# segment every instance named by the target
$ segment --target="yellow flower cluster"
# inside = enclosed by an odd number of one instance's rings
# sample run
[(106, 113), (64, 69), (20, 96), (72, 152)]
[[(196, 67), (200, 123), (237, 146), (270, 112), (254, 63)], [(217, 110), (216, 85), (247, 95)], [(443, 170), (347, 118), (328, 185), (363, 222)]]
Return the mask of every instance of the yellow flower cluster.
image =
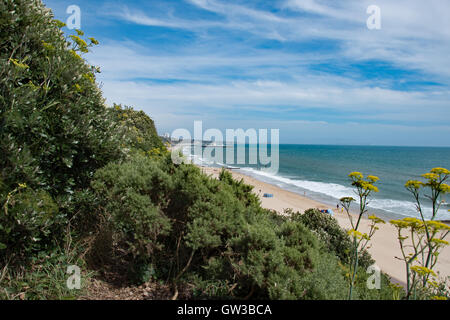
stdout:
[(81, 93), (83, 91), (82, 87), (78, 84), (75, 84), (74, 86), (76, 91)]
[(72, 35), (70, 37), (78, 46), (81, 52), (86, 53), (88, 52), (88, 46), (86, 42), (78, 36)]
[(353, 172), (349, 174), (349, 177), (356, 180), (362, 180), (363, 178), (363, 177), (362, 173), (358, 172)]
[(58, 28), (62, 28), (66, 26), (66, 24), (59, 20), (55, 19), (53, 21), (56, 25)]
[(370, 240), (370, 237), (366, 234), (364, 232), (364, 234), (356, 230), (352, 229), (347, 232), (348, 235), (355, 238), (360, 239)]
[(430, 241), (439, 245), (449, 245), (449, 242), (441, 239), (435, 238), (431, 239)]
[(426, 179), (430, 181), (436, 181), (439, 177), (439, 175), (434, 173), (425, 173), (427, 174), (422, 174), (422, 178), (423, 177)]
[(33, 90), (38, 90), (40, 87), (36, 85), (30, 80), (27, 85), (28, 86)]
[(84, 75), (83, 73), (83, 78), (91, 82), (92, 83), (94, 83), (95, 82), (94, 77), (91, 73), (85, 73)]
[(428, 268), (421, 266), (412, 266), (410, 270), (416, 273), (421, 276), (431, 275), (436, 276), (436, 273), (432, 270)]
[(423, 182), (415, 180), (409, 180), (405, 185), (406, 188), (414, 189), (418, 189), (422, 187), (423, 186), (424, 186)]
[(399, 229), (409, 228), (414, 229), (420, 229), (424, 227), (424, 225), (422, 221), (416, 218), (412, 218), (408, 217), (401, 220), (391, 220), (390, 223)]
[(444, 231), (448, 231), (450, 230), (450, 226), (447, 225), (447, 224), (437, 221), (426, 221), (426, 223), (427, 227), (431, 229), (432, 232)]
[(44, 41), (42, 41), (42, 43), (45, 49), (50, 50), (48, 51), (52, 51), (54, 49), (53, 45), (50, 44)]
[(14, 65), (20, 69), (25, 70), (25, 69), (29, 69), (29, 66), (27, 64), (19, 62), (17, 59), (13, 59), (11, 58), (8, 60), (14, 64)]
[(385, 221), (382, 219), (374, 215), (370, 215), (368, 218), (374, 222), (375, 224), (379, 224), (380, 223), (385, 224)]
[(363, 174), (360, 172), (353, 172), (349, 174), (349, 176), (353, 182), (352, 185), (356, 186), (366, 191), (373, 192), (377, 192), (379, 191), (377, 187), (373, 185), (373, 184), (379, 180), (379, 178), (375, 176), (371, 175), (368, 175), (367, 178), (368, 181), (363, 180), (364, 178)]
[(378, 187), (374, 186), (372, 183), (364, 181), (361, 181), (361, 187), (365, 190), (371, 191), (374, 192), (379, 192), (379, 191)]
[(440, 191), (443, 193), (450, 193), (450, 186), (444, 183), (443, 182), (440, 186)]
[(349, 203), (354, 201), (356, 200), (352, 197), (344, 197), (339, 200), (344, 203)]
[(450, 175), (450, 171), (448, 169), (444, 168), (437, 167), (439, 168), (434, 168), (429, 172), (436, 174)]
[(91, 42), (93, 45), (98, 45), (99, 43), (99, 41), (92, 37), (88, 38)]
[(82, 60), (82, 58), (77, 54), (75, 50), (70, 50), (70, 52), (74, 58), (75, 57), (77, 59)]

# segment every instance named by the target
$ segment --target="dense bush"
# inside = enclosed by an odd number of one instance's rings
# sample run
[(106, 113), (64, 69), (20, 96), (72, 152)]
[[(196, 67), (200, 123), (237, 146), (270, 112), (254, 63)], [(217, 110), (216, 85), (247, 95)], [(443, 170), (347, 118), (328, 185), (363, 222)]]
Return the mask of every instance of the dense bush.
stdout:
[(101, 93), (95, 82), (95, 74), (97, 69), (87, 64), (80, 55), (88, 51), (88, 47), (97, 43), (95, 39), (90, 39), (90, 46), (81, 38), (82, 32), (74, 36), (66, 38), (60, 29), (61, 23), (53, 19), (51, 12), (42, 5), (41, 1), (19, 0), (7, 0), (0, 3), (0, 63), (1, 67), (0, 88), (0, 151), (3, 155), (0, 159), (1, 176), (4, 182), (13, 190), (18, 182), (27, 184), (34, 188), (44, 188), (54, 196), (71, 192), (76, 189), (88, 186), (95, 170), (120, 157), (121, 153), (119, 146), (120, 137), (113, 130), (114, 122), (110, 121)]
[(115, 105), (109, 110), (112, 114), (115, 122), (119, 123), (124, 128), (124, 132), (128, 139), (127, 147), (130, 147), (136, 150), (147, 152), (157, 149), (164, 149), (164, 145), (158, 135), (155, 126), (154, 121), (142, 111), (136, 111), (129, 107), (123, 107), (120, 105)]
[[(352, 243), (350, 238), (345, 230), (340, 227), (336, 219), (328, 214), (323, 213), (316, 209), (308, 209), (304, 214), (289, 212), (293, 220), (301, 222), (317, 236), (326, 250), (331, 254), (339, 258), (341, 268), (340, 273), (348, 273), (348, 264), (351, 262), (350, 255)], [(368, 251), (365, 250), (359, 253), (359, 261), (360, 269), (358, 272), (354, 299), (369, 299), (367, 300), (382, 299), (392, 299), (394, 290), (390, 284), (389, 276), (381, 272), (381, 286), (380, 290), (368, 290), (366, 282), (370, 275), (366, 273), (367, 268), (375, 263)]]
[[(318, 237), (331, 253), (335, 254), (339, 258), (341, 262), (347, 264), (350, 260), (352, 242), (345, 230), (340, 227), (336, 219), (328, 214), (323, 213), (316, 209), (308, 209), (304, 214), (296, 213), (292, 215), (293, 220), (302, 222), (304, 224), (318, 236)], [(369, 253), (366, 251), (361, 252), (359, 258), (359, 264), (362, 269), (366, 269), (375, 262), (371, 257)]]
[(53, 241), (56, 237), (55, 235), (62, 232), (61, 227), (64, 216), (60, 214), (57, 206), (48, 193), (42, 190), (35, 191), (22, 185), (1, 198), (0, 200), (3, 205), (0, 217), (0, 245), (4, 255), (10, 256), (16, 254), (23, 258), (28, 256), (34, 252), (40, 250), (48, 249), (55, 245)]
[[(218, 181), (203, 175), (198, 168), (191, 165), (174, 166), (168, 159), (171, 155), (167, 154), (159, 158), (137, 155), (122, 164), (112, 164), (98, 171), (92, 184), (115, 231), (126, 242), (124, 248), (140, 267), (145, 260), (148, 267), (134, 269), (148, 272), (150, 268), (161, 278), (169, 279), (176, 286), (183, 281), (193, 283), (198, 296), (222, 298), (252, 298), (295, 299), (319, 297), (339, 298), (337, 291), (329, 290), (328, 285), (345, 290), (345, 281), (341, 274), (335, 272), (338, 268), (338, 260), (322, 251), (316, 238), (302, 223), (274, 217), (272, 213), (261, 208), (257, 199), (251, 192), (251, 187), (232, 179), (231, 174), (223, 170)], [(332, 276), (335, 281), (329, 285), (315, 281), (315, 277), (322, 277), (317, 268)], [(323, 263), (325, 253), (329, 264)]]
[(172, 186), (170, 176), (161, 170), (158, 163), (142, 156), (137, 156), (130, 161), (123, 164), (110, 164), (96, 173), (92, 186), (97, 192), (101, 200), (100, 204), (108, 214), (109, 221), (120, 236), (120, 241), (125, 241), (133, 255), (150, 256), (154, 250), (163, 248), (158, 241), (162, 235), (167, 234), (170, 229), (170, 221), (163, 213), (168, 201), (167, 195)]
[(105, 106), (103, 97), (95, 82), (96, 68), (87, 64), (80, 55), (87, 52), (89, 47), (99, 42), (90, 37), (89, 44), (81, 38), (84, 32), (78, 30), (76, 35), (65, 37), (60, 29), (64, 24), (53, 19), (52, 13), (38, 0), (6, 0), (0, 2), (0, 151), (0, 178), (2, 182), (2, 209), (10, 211), (8, 215), (0, 215), (0, 247), (0, 258), (16, 253), (22, 256), (43, 250), (48, 250), (50, 245), (62, 242), (74, 212), (70, 210), (73, 206), (74, 194), (87, 189), (96, 170), (110, 162), (124, 157), (124, 150), (119, 142), (127, 141), (119, 124)]

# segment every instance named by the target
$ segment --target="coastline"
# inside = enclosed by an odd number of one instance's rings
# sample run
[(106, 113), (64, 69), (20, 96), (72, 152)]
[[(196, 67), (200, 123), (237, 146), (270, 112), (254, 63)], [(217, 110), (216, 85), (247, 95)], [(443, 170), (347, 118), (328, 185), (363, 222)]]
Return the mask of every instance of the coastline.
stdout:
[[(261, 200), (261, 206), (267, 209), (274, 210), (283, 215), (285, 209), (290, 209), (301, 212), (311, 208), (326, 209), (330, 209), (330, 205), (325, 204), (302, 195), (286, 190), (274, 185), (261, 181), (237, 171), (226, 169), (232, 174), (235, 179), (239, 180), (243, 179), (245, 183), (254, 187), (253, 192), (258, 195)], [(393, 282), (404, 285), (406, 277), (406, 268), (403, 261), (396, 258), (401, 256), (401, 253), (397, 237), (397, 229), (386, 221), (386, 224), (379, 225), (380, 229), (375, 234), (371, 242), (371, 246), (368, 250), (376, 262), (380, 269), (391, 277)], [(434, 269), (439, 272), (441, 278), (446, 278), (450, 277), (450, 245), (442, 249), (437, 265)], [(332, 207), (334, 216), (341, 227), (348, 230), (351, 225), (346, 213), (338, 212)], [(203, 167), (198, 165), (202, 172), (215, 178), (218, 178), (221, 168)], [(363, 216), (360, 225), (360, 231), (364, 233), (369, 231), (370, 220)], [(263, 197), (264, 193), (274, 194), (274, 198), (267, 198)], [(352, 213), (352, 215), (356, 220), (356, 214)]]

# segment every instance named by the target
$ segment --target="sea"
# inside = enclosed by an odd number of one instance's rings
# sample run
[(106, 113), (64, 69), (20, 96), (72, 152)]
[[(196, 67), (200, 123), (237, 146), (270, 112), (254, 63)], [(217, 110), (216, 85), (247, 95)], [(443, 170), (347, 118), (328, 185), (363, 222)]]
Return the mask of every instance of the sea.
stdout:
[[(400, 219), (406, 217), (419, 217), (415, 204), (414, 199), (404, 186), (408, 180), (425, 180), (420, 176), (436, 167), (450, 168), (450, 148), (438, 147), (403, 147), (381, 146), (346, 146), (324, 145), (298, 145), (287, 144), (279, 146), (279, 168), (277, 172), (267, 172), (259, 162), (255, 163), (251, 161), (252, 157), (259, 153), (259, 145), (245, 145), (245, 162), (237, 164), (237, 153), (238, 145), (202, 148), (202, 154), (195, 154), (193, 146), (184, 148), (183, 153), (195, 163), (202, 166), (219, 167), (227, 167), (262, 181), (321, 202), (335, 209), (341, 198), (350, 196), (356, 198), (355, 192), (348, 177), (349, 173), (356, 171), (361, 172), (364, 176), (371, 175), (377, 176), (380, 180), (376, 184), (380, 192), (372, 194), (368, 207), (369, 212), (386, 219)], [(449, 203), (450, 199), (442, 198), (440, 208), (435, 220), (450, 220)], [(432, 218), (431, 200), (422, 195), (421, 201), (424, 208), (425, 218)], [(234, 155), (228, 158), (232, 161), (226, 160), (227, 152)], [(224, 161), (219, 161), (218, 157), (222, 152)], [(269, 146), (269, 159), (272, 151)], [(223, 148), (216, 154), (217, 148)], [(354, 204), (354, 210), (359, 205)], [(430, 192), (425, 189), (425, 194)]]

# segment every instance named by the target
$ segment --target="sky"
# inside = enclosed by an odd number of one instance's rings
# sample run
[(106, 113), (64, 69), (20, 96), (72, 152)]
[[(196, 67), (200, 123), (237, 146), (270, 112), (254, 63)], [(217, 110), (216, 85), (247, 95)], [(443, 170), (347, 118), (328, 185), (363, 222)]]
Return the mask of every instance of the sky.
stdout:
[[(450, 146), (450, 0), (339, 0), (250, 0), (244, 1), (226, 0), (93, 0), (44, 0), (57, 19), (66, 22), (70, 15), (65, 12), (71, 4), (81, 8), (81, 29), (89, 36), (99, 40), (101, 44), (84, 57), (90, 63), (100, 67), (102, 71), (97, 78), (108, 104), (119, 103), (144, 111), (153, 118), (160, 134), (169, 133), (180, 127), (193, 132), (194, 121), (203, 121), (203, 129), (217, 128), (225, 133), (225, 129), (280, 129), (280, 143), (317, 144), (426, 146)], [(372, 5), (380, 7), (381, 29), (369, 29), (366, 24), (371, 15), (367, 10)], [(75, 30), (63, 29), (70, 35)]]

